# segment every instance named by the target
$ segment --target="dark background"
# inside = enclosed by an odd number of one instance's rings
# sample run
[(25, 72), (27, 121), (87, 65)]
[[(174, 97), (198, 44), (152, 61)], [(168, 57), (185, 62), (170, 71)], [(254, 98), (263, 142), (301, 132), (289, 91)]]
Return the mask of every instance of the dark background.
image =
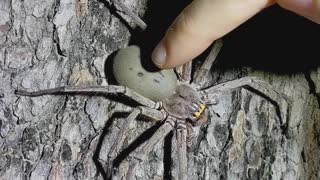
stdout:
[(292, 73), (303, 72), (318, 67), (320, 63), (320, 53), (318, 44), (320, 41), (320, 26), (317, 24), (295, 14), (289, 11), (283, 9), (278, 6), (274, 6), (263, 11), (224, 37), (225, 42), (218, 65), (226, 67), (243, 66), (249, 66), (254, 68), (277, 73)]
[[(280, 7), (277, 4), (264, 10), (225, 36), (223, 37), (224, 41), (224, 45), (218, 57), (218, 61), (215, 67), (222, 68), (252, 67), (254, 69), (272, 72), (282, 74), (291, 74), (308, 71), (314, 69), (320, 65), (320, 53), (318, 44), (320, 41), (320, 25), (319, 25)], [(135, 32), (131, 40), (131, 44), (138, 44), (144, 50), (146, 55), (150, 55), (153, 49), (162, 38), (168, 28), (175, 18), (190, 1), (179, 1), (164, 0), (160, 1), (149, 1), (148, 8), (143, 19), (149, 24), (147, 30), (142, 32), (138, 30)], [(202, 59), (206, 57), (207, 51), (197, 59)]]

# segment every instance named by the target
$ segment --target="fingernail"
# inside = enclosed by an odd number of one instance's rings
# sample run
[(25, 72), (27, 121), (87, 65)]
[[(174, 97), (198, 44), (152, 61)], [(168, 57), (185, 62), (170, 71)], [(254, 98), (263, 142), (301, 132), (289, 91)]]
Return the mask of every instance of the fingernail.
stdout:
[(152, 53), (152, 60), (155, 65), (161, 68), (165, 63), (167, 55), (166, 52), (166, 50), (162, 41), (156, 46), (156, 47)]

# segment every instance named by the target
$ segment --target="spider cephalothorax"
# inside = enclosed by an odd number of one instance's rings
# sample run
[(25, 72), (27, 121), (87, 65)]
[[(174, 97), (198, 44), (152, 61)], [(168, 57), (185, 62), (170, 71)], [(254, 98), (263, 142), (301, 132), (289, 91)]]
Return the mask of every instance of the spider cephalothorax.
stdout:
[(205, 109), (205, 105), (199, 93), (191, 85), (184, 83), (180, 83), (177, 87), (175, 93), (168, 98), (164, 100), (163, 105), (164, 108), (168, 113), (170, 115), (180, 119), (186, 119), (190, 120), (195, 121), (198, 119)]
[(179, 180), (187, 180), (187, 168), (188, 164), (187, 159), (187, 146), (190, 141), (190, 133), (193, 127), (206, 121), (207, 115), (206, 104), (211, 104), (213, 98), (217, 92), (224, 91), (240, 87), (248, 88), (262, 97), (266, 97), (279, 108), (281, 122), (286, 124), (288, 109), (288, 105), (284, 97), (276, 91), (268, 84), (254, 78), (247, 77), (227, 82), (210, 87), (203, 87), (203, 82), (221, 47), (221, 41), (218, 41), (201, 67), (195, 71), (196, 75), (192, 78), (191, 64), (189, 63), (183, 66), (182, 70), (176, 72), (180, 75), (179, 82), (173, 70), (168, 70), (156, 72), (148, 72), (141, 66), (140, 56), (138, 47), (131, 47), (120, 50), (115, 59), (114, 65), (115, 77), (120, 85), (97, 86), (81, 87), (72, 87), (68, 86), (31, 92), (20, 90), (15, 91), (18, 95), (33, 96), (38, 96), (46, 94), (71, 93), (116, 94), (121, 94), (137, 102), (141, 105), (134, 108), (127, 118), (123, 123), (118, 135), (114, 141), (108, 154), (108, 161), (106, 167), (106, 174), (111, 177), (114, 170), (113, 162), (122, 150), (124, 142), (132, 126), (132, 124), (139, 115), (143, 115), (155, 121), (161, 122), (161, 125), (153, 135), (139, 150), (130, 161), (126, 179), (130, 180), (135, 178), (135, 169), (138, 163), (142, 162), (153, 148), (155, 144), (165, 137), (168, 133), (174, 130), (175, 139), (177, 144), (177, 151), (179, 163)]

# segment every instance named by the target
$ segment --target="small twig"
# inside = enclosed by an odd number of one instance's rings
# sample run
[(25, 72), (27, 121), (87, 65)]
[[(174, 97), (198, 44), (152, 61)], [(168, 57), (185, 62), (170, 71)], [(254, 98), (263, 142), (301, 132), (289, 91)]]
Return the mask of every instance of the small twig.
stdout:
[(112, 0), (112, 2), (120, 7), (125, 13), (126, 14), (131, 17), (138, 26), (143, 30), (145, 30), (147, 28), (147, 24), (136, 14), (131, 10), (124, 4), (118, 0)]

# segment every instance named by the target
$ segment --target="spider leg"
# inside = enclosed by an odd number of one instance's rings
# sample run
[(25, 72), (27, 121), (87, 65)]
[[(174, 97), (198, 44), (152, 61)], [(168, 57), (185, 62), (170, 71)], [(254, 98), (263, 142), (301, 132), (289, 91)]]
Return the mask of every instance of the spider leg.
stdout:
[(176, 134), (177, 146), (178, 155), (179, 167), (179, 180), (187, 180), (187, 160), (187, 131), (185, 122), (178, 122)]
[(226, 82), (209, 88), (202, 91), (203, 94), (205, 94), (207, 99), (215, 99), (215, 93), (218, 91), (222, 91), (229, 90), (240, 87), (246, 88), (246, 89), (251, 91), (267, 99), (273, 104), (277, 107), (278, 114), (283, 125), (284, 124), (288, 121), (287, 120), (289, 111), (288, 103), (286, 98), (285, 95), (281, 94), (275, 90), (274, 89), (271, 85), (265, 82), (253, 77), (246, 77)]
[(190, 61), (188, 62), (182, 66), (182, 77), (183, 81), (188, 82), (188, 84), (191, 80), (192, 66), (192, 62)]
[(222, 47), (223, 43), (222, 39), (217, 39), (215, 43), (205, 61), (201, 66), (199, 70), (197, 72), (194, 79), (194, 83), (198, 84), (201, 88), (202, 87), (204, 86), (206, 77), (216, 59), (217, 56)]
[(123, 86), (110, 85), (108, 86), (96, 86), (78, 87), (68, 86), (60, 87), (49, 89), (41, 90), (32, 92), (21, 90), (16, 90), (16, 94), (18, 95), (27, 96), (39, 96), (52, 94), (67, 93), (71, 93), (100, 94), (122, 94), (145, 106), (152, 108), (158, 108), (159, 104), (135, 92), (128, 88)]
[(147, 24), (136, 14), (125, 5), (125, 4), (118, 0), (112, 0), (113, 3), (118, 5), (119, 7), (120, 5), (121, 10), (125, 12), (126, 14), (126, 15), (130, 16), (139, 27), (143, 30), (145, 30), (147, 28)]
[(132, 128), (132, 124), (138, 115), (143, 115), (148, 117), (156, 121), (161, 121), (165, 119), (166, 115), (160, 111), (153, 109), (145, 107), (140, 106), (136, 108), (135, 108), (126, 119), (122, 124), (120, 131), (119, 131), (116, 139), (113, 143), (108, 154), (108, 159), (107, 170), (106, 172), (108, 177), (112, 177), (113, 166), (113, 162), (117, 155), (121, 152), (124, 141), (128, 135), (129, 130)]
[(189, 83), (191, 80), (192, 66), (192, 62), (188, 61), (190, 62), (188, 62), (183, 65), (179, 66), (175, 68), (175, 72), (178, 74), (178, 78), (180, 81)]
[(133, 180), (135, 176), (136, 167), (138, 164), (139, 163), (143, 161), (147, 158), (147, 156), (157, 143), (162, 139), (174, 128), (176, 119), (173, 117), (169, 116), (165, 122), (155, 133), (143, 146), (132, 159), (130, 162), (128, 171), (126, 179), (129, 180)]

